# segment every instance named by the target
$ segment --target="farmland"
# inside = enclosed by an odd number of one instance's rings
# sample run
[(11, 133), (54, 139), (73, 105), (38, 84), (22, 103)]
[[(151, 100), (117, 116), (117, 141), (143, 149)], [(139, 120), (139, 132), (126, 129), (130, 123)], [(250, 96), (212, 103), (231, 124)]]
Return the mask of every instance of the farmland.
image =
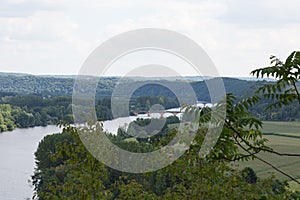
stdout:
[[(283, 153), (300, 153), (300, 122), (264, 122), (263, 132), (265, 136), (263, 136), (269, 140), (268, 144), (276, 151)], [(275, 155), (268, 153), (261, 153), (258, 155), (290, 175), (297, 178), (300, 178), (300, 158), (298, 157), (281, 156)], [(277, 173), (269, 166), (263, 163), (258, 160), (253, 160), (255, 161), (239, 162), (238, 165), (241, 168), (248, 166), (252, 167), (257, 172), (258, 176), (263, 177), (268, 177), (274, 174), (280, 180), (287, 180), (287, 178), (281, 174)]]

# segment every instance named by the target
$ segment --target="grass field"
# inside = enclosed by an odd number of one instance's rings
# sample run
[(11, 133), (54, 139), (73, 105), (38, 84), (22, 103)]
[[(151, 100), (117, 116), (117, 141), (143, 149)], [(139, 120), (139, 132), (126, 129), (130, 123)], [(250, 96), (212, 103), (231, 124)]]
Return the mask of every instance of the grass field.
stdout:
[[(266, 144), (271, 147), (276, 151), (283, 153), (300, 153), (300, 122), (273, 122), (265, 121), (263, 128), (264, 137), (270, 141)], [(278, 156), (273, 154), (267, 153), (260, 153), (258, 155), (290, 175), (296, 178), (300, 179), (300, 157), (296, 157)], [(242, 162), (233, 163), (233, 165), (241, 169), (248, 166), (254, 169), (259, 177), (269, 177), (273, 174), (280, 180), (290, 180), (285, 176), (276, 172), (274, 169), (258, 160)], [(300, 186), (296, 183), (291, 182), (291, 188), (295, 189), (300, 190)], [(170, 128), (174, 128), (178, 127), (178, 124), (169, 125)]]
[[(267, 135), (263, 136), (269, 140), (268, 145), (272, 147), (276, 151), (283, 153), (300, 153), (300, 122), (264, 122), (263, 132)], [(300, 158), (298, 157), (279, 156), (268, 153), (261, 153), (258, 155), (290, 175), (297, 178), (300, 178)], [(258, 160), (243, 162), (238, 162), (239, 168), (244, 168), (242, 167), (249, 166), (256, 170), (258, 176), (263, 177), (268, 177), (274, 174), (278, 180), (289, 180), (288, 178), (277, 172), (273, 169), (267, 165)], [(297, 183), (291, 182), (291, 188), (295, 189), (300, 190), (300, 187)]]
[(300, 138), (300, 122), (273, 122), (265, 121), (264, 123), (263, 132), (266, 133), (276, 133), (288, 135), (295, 136), (299, 136)]

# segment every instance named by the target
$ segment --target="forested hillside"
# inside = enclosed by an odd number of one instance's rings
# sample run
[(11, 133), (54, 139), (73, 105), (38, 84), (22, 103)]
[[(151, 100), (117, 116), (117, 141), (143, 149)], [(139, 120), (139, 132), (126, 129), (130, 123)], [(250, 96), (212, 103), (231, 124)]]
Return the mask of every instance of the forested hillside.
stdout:
[[(72, 94), (75, 76), (37, 76), (22, 74), (0, 73), (0, 96), (4, 92), (20, 94), (37, 94), (42, 96), (46, 96), (50, 95), (55, 96), (69, 96)], [(249, 92), (253, 92), (259, 85), (267, 83), (264, 81), (258, 81), (260, 82), (242, 80), (234, 78), (223, 78), (226, 91), (226, 93), (232, 93), (237, 96), (245, 95)], [(176, 87), (180, 88), (184, 83), (180, 81), (174, 81), (162, 79), (154, 82), (157, 84), (147, 84), (136, 92), (135, 92), (134, 96), (157, 96), (174, 97), (174, 94), (170, 90), (158, 84), (163, 83), (176, 84)], [(116, 77), (103, 77), (99, 80), (99, 84), (97, 90), (97, 96), (101, 98), (110, 96), (119, 79)], [(195, 91), (199, 100), (210, 101), (205, 81), (195, 81), (190, 84)], [(127, 79), (121, 83), (124, 84), (130, 84), (134, 79)]]
[[(11, 92), (21, 94), (38, 94), (44, 96), (52, 95), (53, 96), (62, 96), (60, 95), (68, 96), (72, 94), (74, 82), (75, 79), (71, 77), (57, 76), (45, 76), (21, 75), (16, 75), (12, 74), (0, 73), (0, 92)], [(99, 90), (103, 96), (107, 96), (112, 90), (116, 82), (117, 78), (104, 78), (99, 81)]]
[[(72, 95), (74, 80), (75, 76), (68, 76), (64, 77), (60, 76), (35, 76), (23, 74), (12, 74), (0, 73), (0, 104), (3, 104), (0, 108), (0, 132), (10, 130), (12, 130), (17, 127), (23, 128), (37, 126), (45, 126), (48, 124), (55, 124), (61, 121), (73, 123), (72, 110)], [(161, 79), (155, 82), (141, 82), (143, 86), (137, 89), (133, 94), (130, 103), (130, 111), (132, 115), (136, 111), (147, 111), (153, 104), (160, 104), (167, 109), (180, 106), (174, 92), (161, 85), (170, 85), (179, 88), (176, 95), (179, 93), (184, 96), (186, 91), (180, 88), (184, 88), (184, 82)], [(280, 108), (275, 108), (266, 112), (265, 108), (272, 103), (273, 100), (263, 99), (250, 109), (250, 113), (263, 120), (296, 121), (300, 121), (300, 106), (295, 102)], [(111, 101), (110, 99), (112, 92), (118, 83), (118, 78), (114, 77), (106, 77), (99, 80), (96, 97), (96, 111), (98, 118), (106, 120), (112, 119), (111, 106)], [(258, 88), (267, 84), (273, 84), (273, 82), (259, 81), (249, 81), (232, 78), (223, 78), (224, 85), (227, 93), (232, 93), (239, 100), (253, 95)], [(211, 102), (205, 80), (204, 81), (192, 82), (190, 83), (199, 101)], [(122, 87), (126, 89), (134, 83), (134, 79), (127, 79), (122, 82)], [(212, 80), (206, 80), (208, 82)]]

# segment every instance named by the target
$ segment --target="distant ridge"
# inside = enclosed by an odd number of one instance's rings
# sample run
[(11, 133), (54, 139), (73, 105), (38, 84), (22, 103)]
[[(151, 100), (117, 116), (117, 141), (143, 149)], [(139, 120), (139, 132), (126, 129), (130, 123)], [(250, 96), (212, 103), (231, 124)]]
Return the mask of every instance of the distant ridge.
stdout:
[[(78, 77), (78, 75), (37, 75), (26, 73), (5, 72), (4, 72), (0, 72), (0, 76), (19, 76), (17, 77), (24, 76), (33, 76), (37, 77), (54, 78), (59, 78), (74, 79)], [(221, 77), (224, 78), (230, 78), (243, 80), (250, 81), (266, 81), (273, 82), (277, 80), (270, 78), (266, 78), (246, 77)], [(187, 81), (194, 82), (200, 81), (207, 80), (214, 78), (215, 77), (205, 76), (184, 76), (184, 77)], [(170, 80), (174, 81), (179, 80), (183, 77), (153, 77), (153, 79), (158, 80)], [(145, 78), (141, 77), (137, 77), (133, 76), (131, 77), (125, 77), (124, 79), (142, 80)], [(104, 78), (118, 78), (116, 79), (123, 78), (120, 76), (104, 76)], [(85, 76), (88, 77), (93, 77), (97, 78), (99, 76), (87, 75)]]
[[(68, 96), (72, 95), (76, 76), (74, 75), (34, 75), (19, 73), (0, 73), (0, 93), (13, 93), (22, 95), (29, 94), (40, 95), (44, 97), (57, 96)], [(151, 79), (152, 83), (149, 83), (149, 80), (141, 77), (127, 77), (121, 80), (122, 87), (123, 85), (126, 90), (126, 85), (131, 86), (129, 85), (136, 81), (143, 83), (145, 83), (143, 87), (139, 88), (134, 92), (133, 96), (137, 97), (142, 96), (161, 96), (175, 98), (174, 93), (162, 85), (172, 85), (172, 87), (179, 89), (180, 94), (184, 96), (188, 95), (184, 89), (180, 90), (180, 88), (184, 88), (184, 84), (181, 78), (177, 77), (159, 77), (156, 79)], [(236, 78), (222, 77), (225, 87), (226, 93), (231, 93), (238, 96), (247, 96), (253, 94), (258, 87), (267, 83), (264, 81), (257, 81), (257, 79), (253, 78), (244, 81), (243, 78)], [(213, 77), (198, 77), (188, 76), (186, 79), (194, 90), (198, 100), (210, 102), (211, 101), (206, 82), (212, 81)], [(103, 98), (111, 96), (117, 84), (120, 84), (120, 77), (102, 77), (98, 82), (96, 97)], [(91, 80), (98, 77), (87, 76), (90, 82)]]
[(33, 75), (25, 73), (21, 73), (7, 72), (0, 72), (0, 76), (33, 76)]
[[(277, 79), (269, 78), (263, 78), (249, 77), (235, 77), (241, 80), (254, 81), (264, 81), (262, 80), (270, 82), (275, 82), (276, 80)], [(234, 77), (229, 77), (232, 78), (236, 78)]]

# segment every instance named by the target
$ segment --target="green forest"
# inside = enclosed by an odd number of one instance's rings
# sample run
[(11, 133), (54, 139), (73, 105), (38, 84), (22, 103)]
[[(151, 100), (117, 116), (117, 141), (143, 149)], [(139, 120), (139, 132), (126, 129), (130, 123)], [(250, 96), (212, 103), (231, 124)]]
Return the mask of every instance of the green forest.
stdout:
[[(158, 171), (140, 174), (136, 174), (121, 172), (110, 168), (101, 163), (97, 160), (85, 149), (78, 136), (76, 129), (70, 126), (65, 128), (61, 134), (57, 134), (46, 136), (40, 143), (37, 152), (35, 153), (38, 166), (33, 177), (36, 193), (39, 199), (120, 199), (124, 200), (139, 199), (147, 199), (151, 200), (162, 199), (239, 199), (298, 199), (300, 194), (288, 191), (286, 188), (286, 183), (279, 181), (271, 177), (266, 179), (260, 179), (250, 167), (240, 171), (233, 169), (228, 166), (228, 162), (222, 159), (218, 159), (213, 156), (217, 151), (212, 153), (210, 160), (205, 160), (200, 158), (197, 153), (204, 138), (206, 131), (205, 129), (200, 129), (195, 139), (196, 143), (179, 159), (169, 166)], [(176, 131), (165, 126), (162, 131), (149, 141), (143, 140), (130, 140), (129, 133), (121, 131), (116, 136), (108, 134), (107, 135), (113, 143), (126, 150), (139, 153), (149, 152), (160, 148), (169, 142), (176, 133)], [(147, 124), (147, 122), (138, 121), (133, 123)], [(171, 124), (176, 121), (170, 119), (167, 122)]]

